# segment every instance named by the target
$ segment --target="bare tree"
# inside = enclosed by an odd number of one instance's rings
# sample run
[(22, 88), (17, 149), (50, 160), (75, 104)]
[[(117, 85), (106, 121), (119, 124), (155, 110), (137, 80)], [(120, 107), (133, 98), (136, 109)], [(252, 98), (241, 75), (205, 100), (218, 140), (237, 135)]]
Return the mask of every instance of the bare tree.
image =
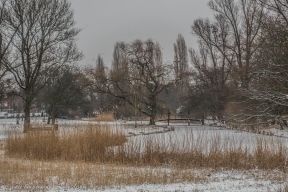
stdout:
[(10, 80), (6, 78), (7, 76), (7, 69), (5, 66), (8, 60), (10, 48), (11, 46), (12, 40), (17, 30), (17, 26), (16, 25), (16, 30), (12, 36), (10, 37), (7, 36), (5, 32), (6, 23), (5, 21), (7, 18), (7, 14), (9, 14), (8, 10), (7, 9), (8, 3), (9, 5), (8, 0), (0, 0), (0, 102), (3, 97), (4, 97), (9, 86), (8, 85), (7, 81), (11, 82), (10, 81)]
[[(195, 90), (200, 90), (200, 93), (204, 96), (202, 100), (205, 106), (218, 112), (222, 113), (225, 107), (230, 105), (229, 101), (240, 104), (242, 109), (245, 108), (243, 103), (247, 98), (246, 91), (250, 89), (250, 83), (255, 79), (253, 79), (261, 58), (258, 52), (261, 48), (263, 44), (262, 35), (262, 28), (265, 24), (267, 17), (267, 9), (256, 1), (252, 0), (210, 0), (208, 5), (214, 14), (214, 21), (199, 19), (195, 20), (192, 29), (192, 34), (199, 38), (199, 54), (195, 51), (189, 50), (194, 68), (194, 83), (197, 87)], [(239, 111), (228, 112), (230, 113), (238, 113)], [(197, 95), (194, 90), (192, 95)], [(246, 114), (243, 110), (240, 114)], [(235, 109), (240, 109), (238, 105)]]
[(129, 104), (134, 107), (142, 113), (150, 117), (150, 124), (154, 126), (157, 112), (161, 107), (161, 101), (158, 100), (157, 96), (169, 86), (172, 84), (169, 78), (169, 74), (171, 71), (171, 66), (165, 65), (162, 62), (162, 54), (160, 45), (150, 40), (144, 42), (140, 40), (136, 40), (130, 44), (120, 43), (119, 45), (125, 54), (125, 65), (123, 64), (116, 69), (112, 68), (105, 82), (105, 89), (98, 85), (102, 78), (98, 76), (94, 76), (96, 92), (109, 93), (115, 97), (125, 101)]
[(214, 21), (199, 19), (194, 21), (194, 25), (192, 27), (192, 34), (198, 37), (198, 51), (191, 49), (189, 50), (192, 66), (192, 77), (193, 81), (188, 100), (188, 107), (195, 109), (205, 117), (205, 114), (214, 115), (219, 117), (223, 117), (224, 108), (228, 101), (229, 88), (228, 83), (231, 78), (231, 70), (235, 63), (235, 53), (228, 48), (229, 40), (229, 32), (230, 28), (225, 19), (224, 16), (217, 14)]
[(276, 17), (276, 22), (280, 20), (284, 23), (286, 23), (283, 25), (287, 26), (288, 24), (288, 1), (286, 0), (257, 0), (260, 4), (274, 13), (275, 19)]
[[(3, 80), (4, 74), (5, 76), (6, 71), (3, 64), (3, 58), (5, 54), (5, 51), (3, 49), (3, 36), (1, 30), (0, 32), (0, 102), (2, 98), (3, 98), (5, 90), (5, 82)], [(0, 31), (1, 29), (3, 24), (5, 8), (5, 1), (1, 1), (0, 10)]]
[[(191, 60), (194, 67), (199, 68), (202, 64), (202, 69), (211, 68), (214, 70), (220, 70), (221, 74), (218, 74), (217, 81), (223, 86), (224, 86), (231, 72), (231, 68), (235, 67), (236, 60), (236, 56), (235, 52), (231, 50), (231, 46), (229, 46), (229, 41), (230, 39), (229, 34), (230, 28), (225, 19), (222, 15), (216, 15), (214, 23), (208, 20), (209, 19), (203, 20), (205, 19), (199, 19), (195, 21), (192, 27), (192, 34), (198, 37), (199, 50), (199, 54), (202, 56), (198, 59), (194, 57), (197, 52), (191, 49), (189, 51), (192, 60)], [(201, 59), (203, 64), (199, 63), (199, 59)]]
[[(216, 15), (216, 20), (217, 17), (223, 21), (228, 28), (227, 34), (219, 34), (222, 35), (227, 35), (228, 41), (224, 42), (228, 52), (228, 50), (234, 54), (235, 58), (232, 64), (233, 68), (232, 74), (234, 80), (239, 86), (247, 88), (249, 86), (249, 82), (253, 73), (250, 73), (253, 69), (257, 62), (257, 57), (254, 55), (261, 45), (258, 40), (258, 39), (261, 34), (261, 27), (264, 23), (266, 16), (265, 10), (263, 6), (259, 5), (256, 1), (252, 0), (211, 0), (208, 5), (213, 11)], [(216, 41), (217, 43), (218, 31), (217, 26), (211, 26), (216, 35)], [(217, 45), (214, 41), (213, 45)]]
[(73, 11), (71, 9), (71, 4), (66, 0), (9, 0), (7, 3), (7, 10), (9, 13), (6, 18), (4, 32), (7, 37), (12, 39), (11, 55), (13, 55), (5, 64), (5, 66), (14, 77), (16, 82), (24, 94), (21, 96), (25, 103), (24, 109), (25, 115), (24, 133), (29, 129), (30, 121), (30, 108), (35, 97), (44, 86), (49, 78), (49, 74), (59, 69), (62, 65), (77, 61), (82, 58), (82, 54), (78, 52), (75, 43), (75, 38), (79, 31), (80, 30), (74, 28), (75, 23)]
[(230, 74), (230, 68), (227, 61), (218, 55), (220, 55), (215, 48), (211, 48), (207, 47), (204, 43), (199, 42), (199, 53), (192, 49), (189, 50), (192, 66), (193, 64), (192, 73), (192, 84), (188, 99), (188, 105), (187, 107), (197, 111), (203, 115), (201, 116), (209, 115), (214, 116), (223, 117), (224, 108), (228, 101), (229, 93), (228, 79)]

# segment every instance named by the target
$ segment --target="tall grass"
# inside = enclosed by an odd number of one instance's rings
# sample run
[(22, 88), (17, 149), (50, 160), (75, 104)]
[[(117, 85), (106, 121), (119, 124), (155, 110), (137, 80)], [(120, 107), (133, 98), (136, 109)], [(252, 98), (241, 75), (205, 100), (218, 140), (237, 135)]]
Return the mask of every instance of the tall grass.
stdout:
[(278, 192), (288, 192), (288, 185), (287, 184), (282, 187), (284, 188), (280, 187), (277, 191)]
[(187, 131), (178, 135), (174, 133), (132, 137), (127, 140), (123, 132), (119, 129), (112, 128), (107, 125), (88, 125), (85, 127), (79, 127), (68, 131), (64, 131), (60, 134), (57, 132), (30, 132), (24, 136), (22, 135), (10, 133), (7, 140), (6, 150), (6, 154), (13, 157), (22, 157), (30, 159), (45, 160), (56, 160), (73, 161), (96, 162), (111, 164), (119, 164), (131, 166), (136, 166), (169, 167), (185, 169), (190, 168), (237, 169), (255, 169), (255, 168), (268, 170), (275, 169), (286, 171), (287, 155), (287, 147), (280, 142), (269, 139), (261, 138), (256, 141), (255, 147), (250, 147), (234, 138), (224, 139), (218, 134), (211, 135), (199, 134), (194, 134), (193, 131)]
[(114, 115), (111, 113), (102, 113), (98, 116), (97, 116), (95, 120), (101, 122), (99, 121), (104, 122), (114, 122), (115, 120)]
[(14, 132), (9, 132), (6, 147), (6, 154), (11, 156), (22, 157), (30, 159), (45, 160), (54, 160), (77, 161), (87, 161), (91, 162), (96, 161), (103, 161), (105, 157), (106, 149), (113, 146), (123, 145), (127, 140), (124, 134), (118, 129), (112, 129), (106, 125), (88, 125), (83, 127), (79, 126), (71, 130), (69, 129), (65, 130), (60, 133), (56, 131), (43, 131), (39, 130), (31, 131), (24, 135)]

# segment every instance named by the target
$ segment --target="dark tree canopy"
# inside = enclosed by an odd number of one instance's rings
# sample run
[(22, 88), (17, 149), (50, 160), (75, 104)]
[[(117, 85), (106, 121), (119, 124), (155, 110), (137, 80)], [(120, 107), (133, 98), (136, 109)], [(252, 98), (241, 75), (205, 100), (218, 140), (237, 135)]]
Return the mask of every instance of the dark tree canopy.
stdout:
[(52, 124), (55, 124), (55, 119), (59, 114), (63, 110), (76, 109), (84, 105), (88, 102), (87, 99), (87, 90), (88, 82), (83, 75), (83, 74), (79, 68), (80, 67), (65, 65), (58, 70), (53, 73), (49, 79), (46, 86), (41, 92), (40, 96), (41, 96), (48, 109), (49, 115), (52, 120)]

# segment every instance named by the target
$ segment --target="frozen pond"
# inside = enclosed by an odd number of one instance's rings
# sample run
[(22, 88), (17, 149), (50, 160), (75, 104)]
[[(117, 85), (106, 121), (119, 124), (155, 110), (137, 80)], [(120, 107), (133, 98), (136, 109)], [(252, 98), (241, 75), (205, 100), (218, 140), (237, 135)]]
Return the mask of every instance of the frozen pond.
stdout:
[[(201, 145), (206, 145), (208, 149), (212, 145), (218, 140), (223, 146), (230, 145), (230, 146), (234, 145), (235, 147), (240, 145), (243, 147), (252, 148), (256, 146), (258, 140), (263, 139), (267, 141), (271, 141), (274, 143), (281, 143), (288, 146), (287, 139), (286, 137), (270, 136), (235, 130), (232, 130), (223, 128), (206, 126), (196, 125), (187, 126), (187, 124), (169, 124), (176, 130), (158, 134), (145, 134), (155, 130), (155, 133), (160, 130), (163, 130), (166, 124), (164, 123), (160, 123), (154, 128), (149, 127), (144, 125), (148, 123), (142, 121), (137, 122), (137, 128), (134, 128), (134, 122), (130, 121), (125, 123), (119, 121), (114, 123), (108, 123), (115, 127), (119, 128), (124, 131), (126, 135), (129, 133), (134, 133), (138, 136), (131, 136), (127, 144), (131, 144), (131, 142), (135, 144), (140, 145), (145, 142), (149, 139), (162, 145), (169, 147), (181, 144), (181, 148), (186, 148), (188, 149), (193, 147), (201, 140)], [(20, 125), (16, 125), (16, 118), (12, 119), (0, 119), (0, 140), (5, 139), (7, 130), (17, 130), (21, 132), (23, 128), (23, 121), (20, 121)], [(89, 124), (99, 124), (99, 122), (84, 121), (78, 120), (61, 120), (63, 119), (59, 120), (58, 119), (59, 129), (60, 132), (67, 129), (72, 128), (77, 125)], [(32, 123), (42, 123), (43, 118), (32, 118)], [(284, 136), (288, 133), (286, 131), (282, 131)], [(279, 132), (281, 130), (274, 130)], [(282, 134), (280, 132), (278, 135)]]

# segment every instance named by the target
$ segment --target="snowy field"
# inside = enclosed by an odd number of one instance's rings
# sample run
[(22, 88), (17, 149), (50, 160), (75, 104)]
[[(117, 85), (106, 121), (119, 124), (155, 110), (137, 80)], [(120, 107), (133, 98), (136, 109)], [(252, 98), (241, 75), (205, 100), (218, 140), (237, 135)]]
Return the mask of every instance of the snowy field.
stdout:
[[(160, 185), (146, 184), (138, 186), (120, 186), (113, 188), (94, 190), (68, 189), (68, 191), (81, 191), (82, 192), (87, 191), (120, 192), (208, 192), (206, 191), (219, 192), (272, 192), (276, 191), (280, 188), (282, 188), (285, 186), (284, 182), (279, 182), (279, 183), (263, 178), (267, 176), (268, 173), (261, 172), (256, 170), (257, 171), (245, 172), (245, 173), (237, 171), (225, 171), (217, 173), (207, 179), (207, 181), (198, 183), (176, 183), (172, 184)], [(63, 188), (53, 188), (47, 191), (51, 192), (56, 191), (67, 191), (67, 189)], [(278, 172), (270, 173), (271, 177), (274, 174), (279, 174)], [(255, 174), (259, 174), (259, 178), (255, 179)]]
[[(250, 171), (245, 171), (225, 170), (221, 171), (207, 170), (198, 170), (204, 175), (205, 179), (201, 182), (162, 184), (145, 184), (137, 186), (117, 186), (108, 188), (89, 190), (66, 188), (62, 186), (55, 186), (45, 189), (45, 191), (108, 191), (121, 192), (132, 191), (130, 192), (159, 191), (193, 191), (197, 192), (202, 191), (227, 191), (232, 192), (236, 191), (243, 192), (249, 191), (253, 192), (276, 191), (281, 187), (286, 186), (287, 178), (287, 174), (282, 172), (274, 171), (264, 171), (255, 169)], [(137, 122), (137, 128), (133, 128), (134, 122), (128, 122), (124, 123), (120, 121), (116, 123), (109, 123), (118, 127), (122, 127), (125, 134), (130, 136), (127, 142), (141, 142), (141, 139), (153, 136), (153, 138), (159, 137), (159, 139), (172, 143), (181, 140), (187, 140), (182, 147), (190, 147), (190, 143), (189, 138), (186, 137), (187, 133), (192, 131), (195, 138), (199, 137), (208, 137), (206, 138), (220, 137), (222, 141), (229, 140), (233, 143), (238, 144), (240, 143), (252, 149), (255, 147), (257, 139), (264, 138), (276, 142), (280, 142), (287, 146), (288, 144), (287, 131), (282, 131), (275, 129), (268, 130), (273, 132), (274, 136), (269, 136), (247, 132), (222, 128), (196, 125), (188, 126), (184, 124), (171, 124), (169, 128), (173, 127), (175, 131), (163, 131), (168, 128), (165, 123), (161, 123), (153, 128), (145, 126), (145, 122)], [(13, 129), (21, 131), (23, 126), (23, 121), (20, 121), (20, 125), (16, 125), (16, 119), (0, 119), (0, 140), (5, 141), (7, 130), (13, 130)], [(59, 131), (73, 125), (93, 123), (97, 124), (98, 122), (83, 121), (77, 120), (58, 120), (59, 127)], [(42, 123), (42, 118), (35, 118), (31, 120), (35, 123)], [(0, 191), (10, 190), (1, 185)], [(209, 141), (207, 141), (207, 145), (209, 145)]]

